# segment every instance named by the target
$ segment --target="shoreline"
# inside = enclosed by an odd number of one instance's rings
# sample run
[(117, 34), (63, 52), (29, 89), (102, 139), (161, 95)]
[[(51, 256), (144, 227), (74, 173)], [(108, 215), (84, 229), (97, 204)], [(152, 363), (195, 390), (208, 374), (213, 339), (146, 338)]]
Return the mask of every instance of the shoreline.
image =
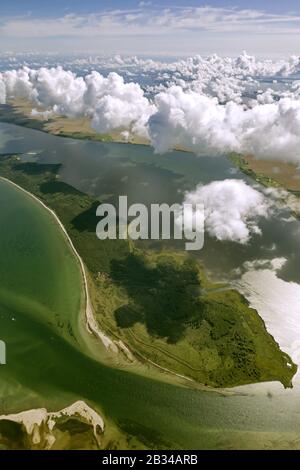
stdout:
[(111, 349), (114, 353), (118, 353), (118, 348), (112, 340), (100, 330), (95, 320), (91, 301), (88, 286), (87, 276), (85, 267), (82, 259), (76, 249), (66, 229), (61, 221), (54, 211), (51, 209), (42, 201), (37, 197), (31, 193), (12, 181), (4, 177), (0, 176), (0, 179), (12, 185), (33, 199), (41, 205), (49, 212), (59, 226), (63, 233), (66, 238), (69, 245), (79, 263), (82, 272), (85, 295), (85, 313), (86, 325), (87, 331), (91, 334), (93, 334), (101, 340), (104, 346), (107, 350)]
[[(196, 381), (190, 377), (178, 373), (156, 363), (142, 354), (138, 351), (131, 352), (129, 346), (125, 345), (120, 339), (114, 340), (109, 337), (100, 329), (94, 316), (92, 304), (89, 292), (88, 279), (85, 266), (83, 261), (76, 249), (65, 227), (55, 212), (36, 196), (12, 181), (4, 177), (0, 176), (0, 180), (5, 181), (24, 193), (29, 197), (42, 206), (54, 219), (62, 231), (71, 249), (79, 262), (82, 274), (85, 291), (86, 304), (85, 309), (85, 325), (88, 333), (100, 339), (106, 350), (116, 355), (120, 354), (121, 352), (125, 354), (126, 358), (133, 362), (134, 358), (138, 361), (138, 357), (157, 369), (163, 374), (167, 374), (177, 378), (182, 386), (190, 388), (195, 388), (204, 391), (211, 392), (215, 392), (221, 395), (240, 395), (234, 388), (244, 387), (249, 385), (253, 385), (257, 383), (271, 383), (274, 381), (256, 382), (245, 384), (234, 385), (231, 387), (218, 388), (212, 387)], [(266, 330), (268, 332), (262, 316), (257, 313), (263, 322)]]
[(22, 425), (31, 441), (31, 445), (38, 445), (42, 442), (45, 443), (43, 447), (47, 450), (51, 449), (56, 440), (52, 432), (56, 424), (56, 420), (65, 417), (75, 418), (78, 417), (85, 421), (93, 427), (94, 436), (99, 446), (101, 445), (100, 435), (104, 433), (105, 427), (104, 421), (101, 415), (99, 414), (84, 401), (82, 400), (78, 400), (72, 404), (58, 411), (48, 412), (46, 408), (36, 408), (16, 413), (5, 415), (0, 415), (0, 421), (11, 421)]
[[(251, 179), (254, 183), (259, 184), (265, 188), (273, 188), (287, 192), (281, 199), (280, 202), (289, 209), (296, 219), (300, 220), (300, 192), (294, 191), (273, 179), (272, 180), (266, 175), (258, 173), (251, 169), (244, 166), (245, 156), (237, 154), (234, 152), (224, 153), (224, 158), (228, 159), (236, 169)], [(13, 125), (19, 127), (34, 130), (49, 135), (66, 139), (71, 139), (80, 141), (84, 141), (102, 144), (131, 145), (141, 147), (152, 148), (154, 150), (149, 139), (142, 141), (131, 140), (127, 141), (122, 140), (119, 136), (110, 135), (110, 140), (105, 140), (105, 136), (98, 134), (92, 135), (78, 134), (78, 132), (70, 133), (60, 133), (44, 127), (38, 127), (31, 124), (33, 120), (31, 117), (20, 114), (20, 117), (26, 118), (26, 121), (22, 123), (16, 122), (13, 120), (7, 120), (2, 116), (0, 114), (0, 123)], [(181, 152), (197, 156), (195, 152), (187, 148), (178, 146), (168, 150), (171, 152)], [(6, 106), (14, 107), (14, 104), (6, 104)], [(48, 122), (42, 120), (41, 123), (45, 124)], [(276, 161), (273, 162), (276, 166)]]
[[(139, 137), (135, 135), (132, 136), (131, 140), (125, 140), (117, 133), (109, 134), (109, 140), (107, 140), (106, 135), (96, 133), (88, 135), (76, 131), (70, 132), (65, 131), (57, 132), (51, 129), (44, 127), (50, 120), (41, 120), (39, 121), (43, 126), (34, 126), (34, 118), (21, 113), (16, 116), (26, 120), (21, 123), (13, 121), (15, 119), (7, 119), (2, 115), (0, 113), (0, 123), (13, 125), (41, 132), (50, 135), (66, 139), (73, 139), (75, 140), (92, 142), (102, 144), (108, 144), (131, 145), (140, 147), (153, 148), (150, 139), (146, 138), (142, 138), (139, 141)], [(182, 152), (196, 155), (195, 152), (187, 148), (179, 146), (169, 150), (171, 152)], [(14, 104), (10, 103), (5, 104), (11, 108), (14, 109)], [(65, 118), (62, 116), (54, 116), (58, 119)], [(66, 118), (67, 120), (73, 118)], [(0, 112), (1, 110), (1, 104), (0, 106)], [(55, 121), (54, 117), (53, 121)]]
[[(146, 362), (150, 365), (158, 369), (163, 373), (172, 375), (185, 382), (183, 385), (188, 386), (187, 381), (191, 386), (195, 386), (208, 391), (216, 390), (218, 393), (227, 390), (232, 391), (235, 387), (239, 387), (243, 385), (234, 385), (231, 387), (222, 389), (206, 386), (194, 380), (190, 377), (177, 373), (154, 362), (135, 350), (131, 351), (129, 346), (123, 343), (120, 338), (113, 339), (101, 330), (94, 315), (93, 308), (89, 291), (88, 278), (88, 272), (87, 272), (83, 261), (76, 249), (64, 225), (54, 211), (47, 206), (44, 202), (34, 195), (9, 179), (2, 177), (2, 179), (13, 185), (41, 204), (55, 219), (59, 226), (62, 230), (72, 250), (79, 262), (83, 278), (86, 298), (85, 319), (86, 328), (89, 333), (100, 339), (106, 350), (111, 352), (116, 355), (123, 353), (130, 363), (135, 359), (139, 362), (139, 357), (142, 362)], [(25, 127), (20, 124), (15, 124), (19, 127)], [(264, 318), (257, 312), (261, 320)], [(49, 131), (41, 131), (53, 134)], [(146, 145), (144, 144), (135, 144), (138, 145)], [(269, 333), (268, 329), (266, 328), (267, 332)]]
[[(50, 128), (44, 127), (52, 120), (39, 119), (40, 126), (33, 125), (35, 120), (31, 115), (24, 114), (19, 109), (13, 118), (5, 119), (5, 117), (1, 112), (1, 104), (0, 106), (0, 123), (14, 125), (19, 127), (23, 127), (44, 133), (52, 136), (83, 141), (106, 144), (107, 143), (123, 145), (129, 145), (145, 147), (154, 149), (149, 138), (140, 138), (134, 134), (130, 140), (124, 140), (117, 131), (112, 131), (111, 134), (98, 134), (95, 132), (90, 134), (80, 133), (82, 131), (63, 131), (57, 132)], [(289, 193), (289, 196), (294, 196), (294, 200), (290, 201), (286, 201), (289, 208), (296, 211), (299, 219), (300, 215), (299, 201), (299, 197), (295, 196), (295, 191), (289, 189), (282, 184), (277, 182), (275, 179), (271, 180), (269, 176), (255, 172), (250, 168), (246, 169), (240, 159), (244, 160), (248, 156), (238, 154), (235, 152), (230, 152), (223, 155), (228, 158), (234, 166), (247, 176), (251, 178), (254, 182), (259, 183), (266, 187), (272, 187), (284, 189)], [(184, 147), (178, 146), (167, 150), (171, 152), (179, 152), (188, 153), (193, 155), (197, 155), (194, 151)], [(10, 102), (3, 105), (13, 109), (18, 109), (18, 103)], [(72, 120), (73, 118), (57, 115), (52, 118), (53, 123), (57, 119), (61, 119)], [(14, 122), (19, 118), (23, 118), (23, 122)], [(278, 162), (275, 160), (273, 162), (275, 166)], [(89, 126), (89, 132), (93, 130)], [(30, 105), (29, 101), (26, 105)], [(106, 139), (108, 135), (109, 140)], [(296, 210), (294, 208), (296, 205)]]
[(136, 356), (140, 356), (142, 360), (147, 362), (164, 373), (172, 375), (179, 379), (192, 384), (203, 390), (224, 393), (221, 389), (216, 389), (197, 382), (191, 378), (175, 372), (160, 365), (145, 357), (138, 352), (131, 352), (128, 346), (127, 346), (120, 340), (113, 340), (109, 337), (100, 329), (94, 316), (92, 304), (89, 291), (87, 275), (84, 263), (76, 249), (65, 227), (55, 212), (36, 196), (12, 181), (4, 177), (0, 176), (0, 179), (12, 185), (40, 204), (45, 209), (49, 212), (59, 226), (67, 240), (80, 265), (83, 278), (83, 282), (85, 289), (86, 306), (85, 310), (86, 328), (88, 332), (100, 339), (106, 350), (111, 352), (117, 355), (122, 351), (128, 359), (132, 362)]

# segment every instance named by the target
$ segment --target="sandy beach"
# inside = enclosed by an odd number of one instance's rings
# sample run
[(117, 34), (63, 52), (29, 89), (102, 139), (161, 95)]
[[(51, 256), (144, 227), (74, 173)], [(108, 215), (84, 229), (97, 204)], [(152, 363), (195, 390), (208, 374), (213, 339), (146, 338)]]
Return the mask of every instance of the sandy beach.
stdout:
[(33, 445), (37, 445), (44, 441), (46, 449), (51, 449), (55, 441), (55, 438), (52, 432), (56, 424), (56, 420), (65, 417), (79, 417), (87, 423), (93, 426), (94, 435), (98, 443), (100, 444), (99, 435), (104, 432), (105, 425), (101, 416), (83, 401), (77, 401), (70, 406), (55, 412), (48, 412), (46, 408), (32, 409), (15, 414), (3, 415), (0, 416), (0, 420), (12, 421), (23, 425)]
[(100, 329), (95, 318), (94, 317), (92, 305), (89, 293), (87, 277), (86, 270), (82, 259), (76, 249), (64, 226), (55, 212), (51, 209), (38, 198), (34, 195), (18, 185), (4, 177), (0, 177), (3, 180), (12, 185), (32, 198), (37, 202), (43, 206), (51, 215), (55, 220), (61, 229), (65, 236), (72, 250), (79, 262), (82, 273), (85, 292), (86, 302), (85, 314), (86, 316), (86, 325), (89, 332), (99, 338), (102, 342), (106, 349), (111, 351), (117, 354), (119, 351), (117, 344), (112, 340), (104, 333)]
[[(72, 250), (79, 262), (82, 273), (85, 291), (86, 301), (85, 315), (86, 319), (86, 326), (89, 333), (94, 335), (100, 339), (106, 349), (107, 350), (115, 354), (122, 352), (129, 361), (129, 362), (133, 362), (135, 359), (129, 348), (120, 340), (113, 340), (106, 335), (99, 327), (97, 322), (94, 316), (92, 304), (89, 292), (86, 269), (82, 259), (76, 249), (64, 226), (55, 212), (34, 195), (20, 186), (4, 177), (0, 177), (3, 180), (7, 182), (26, 194), (40, 204), (51, 214), (63, 232)], [(177, 373), (167, 368), (163, 367), (151, 360), (139, 354), (142, 358), (142, 359), (161, 371), (165, 373), (170, 374), (184, 381), (195, 383), (193, 379)], [(208, 387), (202, 385), (205, 389)]]

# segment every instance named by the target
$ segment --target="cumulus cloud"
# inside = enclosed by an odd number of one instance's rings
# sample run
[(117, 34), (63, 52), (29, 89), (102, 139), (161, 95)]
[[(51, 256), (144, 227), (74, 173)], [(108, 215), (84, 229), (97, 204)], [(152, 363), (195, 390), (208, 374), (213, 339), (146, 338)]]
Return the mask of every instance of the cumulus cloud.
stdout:
[(244, 244), (248, 242), (252, 234), (261, 234), (260, 229), (257, 223), (258, 218), (269, 216), (269, 205), (265, 197), (259, 192), (241, 180), (228, 179), (223, 181), (215, 181), (206, 185), (198, 185), (194, 191), (185, 194), (184, 204), (203, 204), (205, 213), (205, 230), (212, 236), (221, 241), (228, 240)]
[[(212, 155), (234, 152), (253, 155), (258, 158), (300, 163), (300, 86), (296, 80), (293, 85), (270, 85), (274, 73), (284, 76), (299, 72), (299, 57), (294, 56), (288, 59), (275, 62), (259, 60), (244, 53), (236, 58), (221, 58), (216, 55), (205, 58), (199, 56), (174, 62), (170, 64), (132, 57), (127, 59), (119, 56), (98, 60), (98, 65), (107, 69), (106, 76), (94, 70), (90, 70), (84, 75), (60, 67), (49, 67), (31, 68), (27, 66), (0, 73), (0, 99), (2, 103), (11, 98), (25, 98), (33, 102), (34, 114), (40, 113), (46, 118), (54, 114), (70, 116), (88, 116), (94, 129), (101, 134), (117, 130), (149, 138), (157, 152), (162, 153), (177, 146), (186, 148), (199, 154)], [(139, 80), (151, 79), (152, 84), (143, 87), (130, 77), (138, 73)], [(268, 78), (268, 88), (261, 89), (261, 83), (256, 80), (257, 75)], [(127, 77), (126, 81), (121, 75), (109, 70), (114, 66), (121, 68)], [(75, 60), (76, 68), (84, 64)], [(95, 63), (89, 58), (90, 65)]]
[[(64, 115), (72, 117), (81, 116), (89, 116), (92, 120), (92, 127), (100, 133), (108, 132), (120, 128), (129, 128), (134, 134), (147, 136), (146, 124), (150, 116), (155, 110), (154, 106), (149, 102), (138, 83), (125, 83), (123, 78), (116, 73), (111, 73), (106, 77), (95, 71), (83, 77), (77, 75), (70, 71), (66, 71), (62, 67), (50, 68), (43, 67), (36, 70), (25, 67), (18, 70), (6, 71), (0, 75), (0, 98), (3, 103), (10, 98), (24, 98), (32, 101), (44, 108), (43, 115), (48, 116), (52, 114)], [(34, 114), (39, 113), (35, 109)]]
[(1, 80), (4, 84), (5, 88), (5, 94), (6, 98), (14, 97), (19, 98), (25, 98), (31, 100), (35, 98), (34, 88), (31, 77), (31, 70), (25, 66), (24, 68), (17, 70), (7, 71), (1, 74)]
[[(131, 83), (125, 84), (123, 78), (119, 75), (115, 73), (111, 73), (106, 80), (98, 74), (97, 73), (98, 82), (98, 89), (95, 90), (95, 80), (89, 79), (89, 83), (93, 90), (91, 102), (96, 103), (92, 123), (92, 127), (100, 133), (108, 132), (113, 128), (129, 128), (135, 134), (147, 136), (146, 125), (150, 116), (156, 110), (154, 106), (150, 104), (145, 96), (143, 91), (139, 85), (135, 83)], [(101, 77), (101, 85), (99, 79)]]
[(87, 86), (85, 80), (81, 77), (76, 77), (71, 71), (65, 71), (62, 67), (52, 68), (49, 69), (44, 67), (38, 70), (30, 72), (30, 77), (35, 90), (35, 99), (42, 107), (53, 109), (54, 113), (74, 116), (83, 114), (85, 110), (84, 96), (87, 91)]
[(247, 109), (243, 106), (230, 101), (221, 106), (216, 98), (207, 97), (192, 91), (184, 92), (181, 87), (173, 86), (166, 91), (158, 94), (155, 98), (157, 112), (150, 117), (149, 124), (149, 131), (152, 142), (157, 152), (162, 153), (176, 146), (183, 146), (200, 154), (219, 154), (233, 151), (245, 154), (252, 154), (259, 158), (274, 159), (296, 163), (300, 163), (300, 100), (294, 100), (290, 98), (283, 98), (274, 103), (258, 105)]

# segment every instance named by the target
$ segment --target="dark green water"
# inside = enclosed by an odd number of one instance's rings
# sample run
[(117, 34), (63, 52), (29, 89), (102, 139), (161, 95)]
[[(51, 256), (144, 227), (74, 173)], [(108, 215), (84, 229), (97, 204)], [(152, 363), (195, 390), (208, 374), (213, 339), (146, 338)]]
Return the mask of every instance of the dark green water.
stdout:
[[(200, 157), (184, 152), (170, 152), (164, 155), (156, 155), (150, 147), (137, 145), (83, 141), (58, 137), (34, 130), (9, 124), (0, 123), (0, 153), (20, 152), (23, 159), (45, 163), (62, 163), (60, 174), (61, 180), (84, 192), (100, 198), (103, 201), (116, 204), (120, 195), (127, 195), (129, 204), (138, 202), (148, 205), (152, 203), (182, 203), (184, 191), (194, 190), (197, 184), (230, 178), (243, 179), (252, 184), (251, 180), (233, 167), (229, 160), (223, 157)], [(206, 237), (205, 242), (205, 249), (200, 251), (199, 256), (215, 277), (223, 277), (235, 269), (242, 269), (245, 262), (260, 259), (270, 259), (283, 256), (287, 261), (280, 273), (280, 277), (287, 281), (294, 281), (300, 283), (300, 259), (299, 238), (300, 222), (287, 221), (290, 214), (278, 211), (268, 221), (260, 220), (262, 235), (253, 236), (250, 242), (246, 245), (228, 242), (222, 242)]]
[[(124, 426), (131, 422), (138, 433), (154, 436), (167, 442), (176, 442), (183, 446), (200, 446), (206, 443), (202, 430), (207, 426), (219, 426), (220, 417), (217, 410), (227, 399), (211, 394), (187, 390), (106, 367), (88, 358), (60, 334), (56, 332), (51, 321), (52, 313), (64, 307), (70, 314), (77, 308), (80, 283), (80, 272), (76, 262), (70, 257), (69, 248), (60, 231), (47, 212), (28, 196), (5, 182), (0, 181), (0, 219), (4, 225), (0, 233), (1, 259), (0, 328), (2, 338), (7, 344), (7, 365), (1, 367), (1, 383), (2, 411), (6, 412), (40, 405), (56, 407), (80, 397), (88, 400), (97, 405), (107, 416)], [(31, 298), (36, 300), (36, 305), (32, 304)], [(61, 318), (66, 315), (60, 310)], [(55, 297), (61, 293), (61, 299)]]
[[(66, 324), (58, 325), (55, 319), (55, 311), (64, 319), (68, 318), (77, 338), (80, 330), (75, 313), (82, 302), (82, 288), (79, 268), (59, 228), (44, 209), (22, 192), (0, 181), (0, 338), (7, 342), (7, 366), (0, 366), (0, 414), (38, 406), (45, 406), (51, 409), (66, 405), (78, 398), (86, 399), (111, 420), (161, 447), (167, 445), (186, 448), (195, 448), (245, 446), (245, 442), (257, 444), (258, 433), (262, 433), (258, 445), (279, 446), (283, 439), (291, 445), (300, 434), (300, 398), (298, 393), (284, 390), (271, 398), (265, 392), (238, 394), (226, 397), (215, 393), (190, 390), (105, 366), (93, 360), (82, 352)], [(13, 138), (10, 143), (11, 148), (27, 150), (41, 149), (43, 139), (43, 146), (53, 137), (36, 132), (36, 141), (31, 141), (31, 148), (26, 137), (27, 129), (22, 129), (23, 137)], [(57, 142), (57, 151), (60, 145), (68, 145), (69, 140), (54, 138)], [(72, 168), (69, 164), (68, 172), (72, 174)], [(81, 173), (76, 169), (74, 176)]]
[(1, 305), (14, 312), (35, 318), (38, 316), (40, 322), (55, 330), (58, 317), (61, 321), (59, 328), (60, 334), (65, 334), (68, 325), (72, 326), (77, 320), (79, 312), (84, 303), (84, 295), (82, 291), (81, 277), (77, 262), (63, 235), (58, 230), (54, 218), (49, 216), (43, 207), (23, 194), (7, 183), (2, 181), (0, 188), (0, 202), (1, 224), (0, 240), (1, 252), (0, 277), (0, 299)]

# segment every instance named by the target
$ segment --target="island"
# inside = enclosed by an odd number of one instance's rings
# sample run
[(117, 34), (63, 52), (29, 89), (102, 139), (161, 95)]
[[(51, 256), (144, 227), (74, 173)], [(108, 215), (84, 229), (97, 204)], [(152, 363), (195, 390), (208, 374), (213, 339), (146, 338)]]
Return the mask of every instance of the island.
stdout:
[[(186, 402), (185, 390), (199, 393), (199, 398), (206, 400), (199, 392), (227, 395), (234, 386), (279, 380), (284, 387), (291, 387), (297, 367), (268, 332), (263, 321), (243, 296), (228, 283), (215, 282), (208, 275), (204, 264), (194, 257), (174, 248), (144, 246), (129, 240), (98, 240), (95, 233), (97, 222), (96, 209), (101, 201), (86, 194), (63, 182), (60, 177), (60, 165), (23, 160), (21, 155), (12, 153), (0, 155), (0, 174), (1, 180), (35, 201), (62, 233), (70, 249), (69, 257), (74, 260), (81, 279), (82, 295), (78, 289), (78, 278), (74, 283), (76, 295), (70, 319), (69, 310), (54, 312), (44, 309), (32, 313), (34, 322), (41, 312), (40, 322), (48, 329), (37, 332), (57, 343), (57, 360), (64, 356), (69, 367), (56, 372), (51, 369), (56, 383), (68, 390), (70, 378), (78, 365), (81, 375), (72, 387), (72, 397), (64, 397), (64, 409), (69, 410), (75, 398), (103, 419), (106, 430), (98, 435), (90, 422), (77, 415), (61, 419), (61, 412), (46, 409), (41, 399), (37, 400), (39, 407), (27, 411), (44, 418), (27, 431), (24, 411), (4, 413), (0, 421), (0, 440), (5, 448), (65, 448), (71, 445), (75, 448), (177, 448), (179, 440), (196, 444), (198, 435), (192, 425), (181, 430), (187, 437), (169, 437), (167, 441), (162, 421), (155, 421), (155, 400), (150, 407), (150, 396), (171, 400), (171, 389), (164, 390), (170, 383), (175, 397), (182, 389), (182, 399)], [(17, 110), (15, 104), (7, 109), (0, 119), (62, 136), (84, 139), (92, 137), (76, 122), (70, 131), (53, 129), (55, 122), (39, 122)], [(123, 402), (116, 408), (123, 419), (110, 418), (106, 405), (115, 406), (110, 396), (113, 384), (128, 383), (131, 395), (137, 392), (136, 380), (143, 391), (142, 399), (135, 397), (134, 406)], [(132, 379), (121, 375), (111, 380), (102, 364), (116, 370), (133, 373)], [(143, 411), (143, 420), (140, 413), (145, 393), (144, 387), (149, 388), (149, 412)], [(95, 136), (91, 138), (100, 141), (120, 141), (118, 136)], [(135, 421), (148, 421), (151, 412), (154, 420), (149, 430)], [(151, 391), (159, 386), (144, 381), (154, 379), (163, 386), (157, 395)], [(51, 435), (46, 428), (54, 415), (57, 423)], [(99, 405), (97, 396), (103, 392), (106, 414)], [(166, 411), (163, 421), (169, 429), (170, 417)], [(127, 406), (135, 418), (125, 419)], [(65, 126), (71, 125), (66, 118), (60, 118)], [(8, 305), (8, 300), (2, 296), (2, 305)], [(151, 431), (160, 428), (162, 436)], [(202, 446), (209, 447), (205, 436)]]

